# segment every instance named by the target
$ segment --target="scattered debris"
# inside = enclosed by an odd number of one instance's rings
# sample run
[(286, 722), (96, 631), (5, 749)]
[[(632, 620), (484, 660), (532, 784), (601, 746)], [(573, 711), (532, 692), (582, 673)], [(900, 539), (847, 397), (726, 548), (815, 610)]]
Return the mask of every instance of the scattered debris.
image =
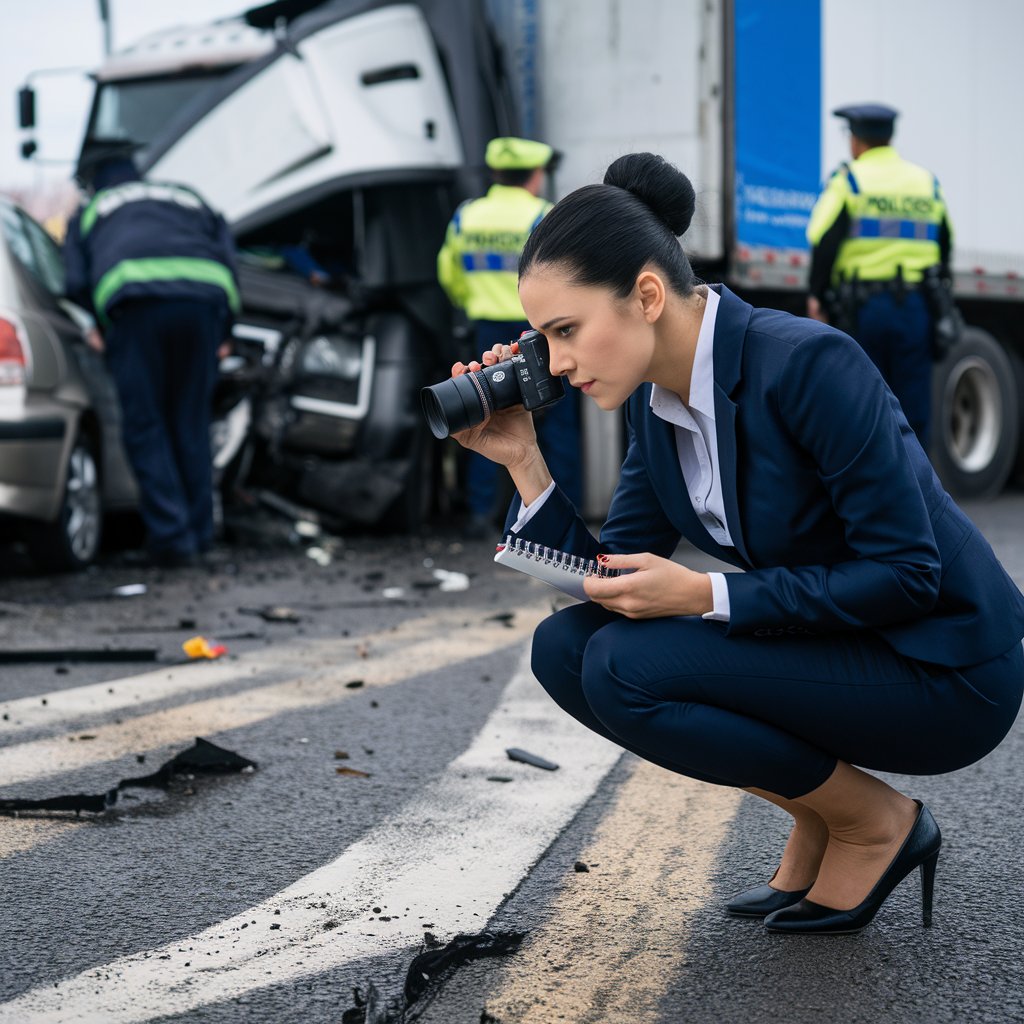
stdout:
[(318, 538), (322, 535), (323, 530), (319, 523), (306, 519), (302, 519), (295, 522), (294, 527), (295, 532), (301, 537), (308, 539)]
[(227, 648), (223, 644), (211, 643), (204, 637), (200, 635), (189, 638), (182, 645), (182, 649), (190, 659), (216, 659), (227, 653)]
[(574, 865), (574, 871), (578, 873), (589, 873), (590, 869), (588, 865), (581, 861), (576, 861)]
[(332, 560), (331, 554), (323, 548), (318, 546), (314, 546), (307, 549), (306, 553), (309, 558), (313, 560), (323, 568), (331, 564)]
[(531, 753), (518, 748), (507, 748), (506, 753), (511, 760), (531, 765), (549, 771), (557, 770), (559, 766), (557, 764)]
[(143, 583), (136, 583), (132, 584), (122, 585), (112, 589), (107, 596), (120, 597), (131, 597), (143, 595), (147, 592), (147, 585)]
[(242, 614), (258, 616), (268, 622), (274, 622), (297, 623), (301, 621), (301, 616), (292, 608), (285, 606), (265, 606), (261, 607), (239, 607), (238, 612)]
[(348, 752), (340, 750), (336, 750), (334, 754), (334, 760), (347, 760), (351, 757)]
[(502, 612), (486, 617), (484, 621), (491, 621), (500, 623), (508, 628), (514, 628), (515, 612)]
[(390, 600), (396, 600), (404, 597), (404, 588), (395, 586), (384, 588), (381, 593), (384, 598)]
[(399, 1024), (410, 1019), (405, 1012), (432, 987), (444, 980), (458, 967), (467, 962), (488, 957), (508, 955), (517, 951), (526, 933), (497, 933), (485, 931), (475, 935), (459, 934), (446, 945), (442, 946), (429, 934), (425, 935), (424, 950), (414, 958), (408, 969), (402, 995), (385, 1000), (372, 981), (367, 983), (364, 989), (353, 988), (354, 1006), (342, 1013), (342, 1024)]
[(365, 685), (365, 681), (361, 679), (354, 679), (345, 683), (345, 688), (350, 689), (357, 689), (361, 688)]
[(158, 654), (157, 648), (57, 648), (13, 650), (9, 649), (0, 651), (0, 663), (9, 664), (23, 663), (112, 662), (141, 662), (157, 660)]
[(487, 781), (501, 783), (510, 783), (514, 781), (512, 777), (504, 776), (492, 775), (487, 777)]
[(366, 778), (371, 777), (371, 773), (366, 772), (346, 766), (338, 766), (335, 770), (337, 775), (353, 777)]
[[(0, 813), (16, 816), (23, 811), (73, 811), (77, 816), (83, 812), (100, 813), (111, 808), (116, 804), (119, 792), (125, 789), (146, 787), (169, 788), (175, 777), (184, 776), (190, 779), (199, 774), (251, 773), (258, 768), (256, 763), (197, 736), (193, 746), (178, 754), (150, 775), (122, 780), (114, 787), (101, 794), (76, 794), (40, 799), (0, 799)], [(144, 755), (137, 755), (137, 760), (144, 759)]]

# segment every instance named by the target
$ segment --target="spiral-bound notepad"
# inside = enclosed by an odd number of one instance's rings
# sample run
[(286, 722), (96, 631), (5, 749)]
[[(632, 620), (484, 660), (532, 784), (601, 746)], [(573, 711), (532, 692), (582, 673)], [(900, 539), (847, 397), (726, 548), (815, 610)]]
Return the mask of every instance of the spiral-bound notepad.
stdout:
[(583, 581), (588, 574), (603, 577), (611, 577), (621, 575), (624, 570), (605, 568), (593, 559), (588, 559), (509, 535), (497, 547), (494, 561), (528, 574), (580, 600), (589, 600), (584, 590)]

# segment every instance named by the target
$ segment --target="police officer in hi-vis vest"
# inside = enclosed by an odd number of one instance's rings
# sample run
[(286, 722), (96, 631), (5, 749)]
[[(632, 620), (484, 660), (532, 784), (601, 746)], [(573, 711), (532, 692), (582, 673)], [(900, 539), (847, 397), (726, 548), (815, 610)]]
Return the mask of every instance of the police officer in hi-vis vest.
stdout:
[(902, 158), (890, 144), (898, 111), (881, 104), (866, 104), (836, 108), (834, 115), (848, 120), (852, 160), (837, 168), (812, 210), (806, 235), (812, 247), (807, 313), (814, 319), (829, 322), (852, 335), (872, 359), (901, 404), (924, 449), (928, 448), (935, 297), (949, 278), (952, 231), (940, 185), (933, 173)]
[[(503, 136), (489, 141), (484, 158), (495, 182), (483, 197), (460, 204), (450, 223), (437, 260), (438, 279), (454, 305), (463, 309), (475, 328), (474, 358), (497, 344), (506, 344), (530, 328), (518, 296), (518, 261), (528, 236), (553, 205), (541, 196), (546, 171), (552, 167), (555, 152), (543, 142)], [(566, 397), (536, 416), (539, 441), (553, 475), (570, 499), (580, 505), (582, 498), (579, 444), (579, 396), (577, 390), (568, 387)], [(495, 530), (498, 517), (504, 517), (505, 496), (499, 487), (498, 466), (473, 451), (467, 452), (466, 485), (470, 518), (467, 533), (482, 537)]]

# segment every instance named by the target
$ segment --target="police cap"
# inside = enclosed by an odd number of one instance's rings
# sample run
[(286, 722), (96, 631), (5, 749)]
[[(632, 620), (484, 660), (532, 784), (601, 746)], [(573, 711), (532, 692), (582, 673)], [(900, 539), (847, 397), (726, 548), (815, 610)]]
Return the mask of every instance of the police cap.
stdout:
[(897, 110), (882, 104), (857, 104), (836, 108), (832, 115), (846, 119), (849, 123), (851, 134), (867, 142), (880, 143), (888, 142), (893, 133), (895, 118), (899, 115)]
[(485, 162), (491, 170), (530, 170), (549, 166), (555, 151), (549, 145), (531, 140), (513, 137), (500, 137), (491, 140), (486, 147)]

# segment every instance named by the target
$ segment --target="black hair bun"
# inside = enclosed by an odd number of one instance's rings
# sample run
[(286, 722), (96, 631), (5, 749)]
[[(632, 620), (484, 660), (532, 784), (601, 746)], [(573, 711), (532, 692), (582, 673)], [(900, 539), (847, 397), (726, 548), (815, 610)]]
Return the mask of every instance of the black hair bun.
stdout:
[(650, 153), (634, 153), (621, 156), (609, 166), (604, 177), (604, 184), (619, 187), (636, 196), (677, 236), (684, 235), (690, 224), (695, 208), (695, 192), (688, 177), (660, 156)]

